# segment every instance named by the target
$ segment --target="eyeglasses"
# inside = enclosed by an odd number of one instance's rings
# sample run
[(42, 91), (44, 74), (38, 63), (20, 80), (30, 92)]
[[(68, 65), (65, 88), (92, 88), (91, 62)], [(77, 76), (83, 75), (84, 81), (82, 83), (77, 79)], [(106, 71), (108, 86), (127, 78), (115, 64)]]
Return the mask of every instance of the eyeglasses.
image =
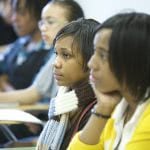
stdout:
[(55, 24), (63, 24), (67, 22), (63, 21), (59, 21), (52, 19), (41, 19), (38, 23), (39, 28), (40, 28), (44, 25), (49, 26), (51, 26)]

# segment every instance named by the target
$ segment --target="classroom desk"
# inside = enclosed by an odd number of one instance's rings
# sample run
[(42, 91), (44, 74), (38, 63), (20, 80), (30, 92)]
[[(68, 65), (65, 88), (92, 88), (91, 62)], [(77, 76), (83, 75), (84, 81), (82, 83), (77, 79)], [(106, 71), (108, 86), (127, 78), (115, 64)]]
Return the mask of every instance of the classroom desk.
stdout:
[(49, 104), (41, 103), (32, 104), (28, 105), (30, 104), (24, 105), (20, 105), (16, 103), (3, 103), (5, 102), (2, 103), (1, 101), (0, 105), (0, 109), (7, 109), (5, 108), (13, 109), (17, 109), (25, 111), (44, 111), (48, 110), (49, 106)]
[(7, 125), (20, 124), (20, 122), (18, 121), (12, 121), (4, 120), (0, 120), (0, 124), (5, 125), (3, 124)]
[[(1, 104), (0, 102), (0, 124), (17, 124), (21, 122), (25, 122), (22, 117), (21, 119), (19, 115), (19, 114), (14, 113), (17, 115), (18, 115), (18, 119), (17, 120), (13, 119), (10, 119), (16, 117), (13, 114), (13, 110), (11, 114), (11, 111), (13, 109), (17, 110), (15, 111), (19, 110), (22, 111), (27, 112), (25, 116), (26, 118), (28, 114), (29, 117), (30, 113), (33, 117), (40, 112), (44, 112), (48, 111), (49, 105), (47, 104), (39, 103), (31, 105), (24, 105), (12, 104), (12, 105), (8, 103), (4, 104)], [(1, 111), (5, 110), (6, 109), (10, 110), (10, 113), (8, 110), (8, 113), (4, 113)], [(35, 119), (35, 123), (38, 123), (40, 122), (36, 122), (36, 121)], [(19, 117), (21, 120), (22, 121), (19, 121)], [(9, 120), (7, 119), (8, 117), (9, 119)], [(22, 113), (24, 116), (23, 112)], [(9, 113), (10, 115), (7, 114)]]
[(32, 123), (41, 124), (42, 126), (43, 122), (42, 121), (32, 114), (28, 112), (26, 112), (22, 110), (14, 108), (12, 109), (4, 108), (6, 109), (0, 109), (0, 124), (13, 124), (26, 122), (27, 124), (27, 122)]
[(21, 105), (17, 107), (19, 109), (25, 111), (47, 111), (49, 107), (49, 104), (48, 104), (36, 103), (38, 104), (28, 105)]
[(16, 148), (0, 148), (0, 150), (35, 150), (37, 148), (33, 147), (20, 147)]
[[(26, 122), (33, 123), (43, 125), (44, 125), (44, 122), (39, 119), (33, 115), (33, 114), (37, 112), (48, 111), (49, 105), (47, 104), (36, 103), (38, 104), (34, 105), (16, 105), (14, 108), (13, 106), (9, 107), (10, 105), (11, 104), (5, 105), (2, 106), (4, 107), (0, 107), (0, 126), (4, 128), (6, 133), (8, 133), (9, 128), (7, 128), (7, 125), (17, 124), (24, 123), (28, 123)], [(35, 147), (18, 147), (16, 148), (0, 148), (0, 150), (35, 150)], [(12, 139), (12, 135), (11, 133), (9, 134)]]
[[(36, 118), (31, 119), (32, 115), (34, 118), (34, 113), (39, 112), (43, 112), (48, 111), (49, 105), (49, 104), (38, 103), (30, 105), (21, 105), (13, 103), (0, 103), (0, 124), (8, 124), (6, 125), (13, 124), (17, 124), (22, 123), (28, 121), (26, 122), (37, 123), (43, 124), (39, 121), (41, 120), (36, 120)], [(19, 115), (18, 116), (17, 121), (13, 113), (13, 111), (12, 109), (16, 109), (16, 111), (18, 110), (22, 111), (27, 112), (26, 114), (22, 112), (23, 113), (19, 112), (18, 113), (18, 114), (15, 111), (14, 113), (17, 115), (15, 116)], [(7, 109), (9, 110), (5, 113), (2, 111), (4, 110)], [(19, 113), (23, 115), (21, 117), (19, 114)], [(32, 114), (31, 118), (29, 115)], [(10, 109), (10, 113), (9, 111)], [(9, 112), (9, 116), (8, 114)], [(24, 117), (24, 121), (23, 119)], [(33, 122), (32, 121), (33, 119)]]

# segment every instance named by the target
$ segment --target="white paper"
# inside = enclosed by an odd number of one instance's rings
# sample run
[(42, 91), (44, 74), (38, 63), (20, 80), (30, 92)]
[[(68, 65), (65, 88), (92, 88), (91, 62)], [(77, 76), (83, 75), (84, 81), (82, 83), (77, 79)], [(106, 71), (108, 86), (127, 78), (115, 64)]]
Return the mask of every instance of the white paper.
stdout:
[(32, 123), (43, 124), (42, 121), (29, 113), (19, 110), (15, 109), (0, 109), (0, 121), (11, 121), (24, 122), (28, 122)]

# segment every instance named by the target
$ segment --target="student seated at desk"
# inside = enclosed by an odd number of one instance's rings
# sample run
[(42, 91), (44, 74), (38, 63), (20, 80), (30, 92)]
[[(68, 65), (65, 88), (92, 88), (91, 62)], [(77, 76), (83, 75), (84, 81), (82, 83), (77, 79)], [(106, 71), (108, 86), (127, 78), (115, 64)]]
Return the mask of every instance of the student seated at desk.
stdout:
[[(39, 72), (34, 80), (32, 85), (24, 89), (10, 92), (0, 92), (0, 101), (11, 102), (18, 102), (21, 104), (32, 104), (39, 101), (44, 98), (52, 99), (50, 98), (56, 96), (57, 91), (57, 87), (53, 74), (53, 70), (52, 63), (54, 62), (55, 56), (53, 48), (51, 48), (49, 53), (49, 57), (46, 64), (43, 67)], [(49, 46), (51, 46), (53, 40), (57, 32), (64, 26), (69, 22), (75, 20), (79, 18), (84, 18), (84, 14), (82, 9), (79, 5), (78, 3), (73, 0), (70, 1), (66, 0), (52, 0), (45, 6), (42, 12), (41, 19), (41, 21), (39, 21), (39, 25), (43, 39), (44, 41), (48, 43)]]
[(54, 47), (56, 54), (56, 58), (54, 64), (54, 75), (58, 85), (60, 86), (58, 93), (56, 97), (50, 101), (49, 116), (49, 120), (46, 124), (40, 136), (37, 146), (37, 150), (47, 150), (51, 149), (56, 150), (66, 150), (67, 146), (68, 146), (69, 142), (76, 131), (80, 130), (85, 124), (89, 116), (89, 111), (91, 107), (95, 104), (95, 96), (90, 84), (89, 83), (89, 70), (87, 66), (87, 63), (93, 53), (93, 40), (95, 28), (100, 24), (94, 20), (90, 19), (78, 19), (80, 20), (74, 21), (67, 25), (58, 32), (54, 41)]
[(39, 29), (38, 28), (38, 21), (39, 21), (42, 8), (46, 5), (47, 1), (48, 0), (34, 0), (30, 1), (26, 0), (12, 0), (12, 24), (15, 31), (19, 37), (10, 47), (7, 51), (7, 52), (3, 57), (3, 58), (0, 62), (0, 86), (2, 91), (7, 91), (15, 89), (23, 89), (31, 85), (32, 82), (40, 68), (46, 61), (49, 51), (46, 47), (41, 37), (41, 34)]
[[(27, 88), (22, 90), (18, 90), (10, 92), (1, 92), (0, 95), (0, 101), (11, 102), (18, 102), (23, 105), (26, 104), (33, 104), (39, 101), (43, 98), (48, 98), (50, 101), (51, 97), (52, 97), (56, 96), (57, 90), (58, 89), (53, 75), (53, 70), (52, 63), (54, 62), (55, 56), (54, 50), (55, 49), (51, 48), (49, 54), (49, 58), (47, 62), (40, 71), (34, 81), (32, 85)], [(44, 41), (50, 46), (51, 46), (53, 40), (58, 31), (68, 23), (79, 18), (84, 18), (84, 14), (81, 7), (78, 4), (78, 3), (72, 0), (71, 1), (65, 0), (53, 0), (50, 2), (43, 8), (41, 16), (41, 20), (39, 21), (39, 25), (42, 35)], [(18, 136), (19, 137), (23, 136), (18, 134), (22, 134), (17, 131), (16, 132)]]
[(12, 23), (11, 19), (12, 13), (11, 0), (1, 0), (0, 3), (0, 34), (1, 32), (0, 39), (0, 53), (3, 52), (4, 52), (5, 45), (7, 48), (7, 44), (8, 45), (13, 42), (17, 39), (17, 36), (15, 32), (14, 31), (13, 26), (12, 28)]

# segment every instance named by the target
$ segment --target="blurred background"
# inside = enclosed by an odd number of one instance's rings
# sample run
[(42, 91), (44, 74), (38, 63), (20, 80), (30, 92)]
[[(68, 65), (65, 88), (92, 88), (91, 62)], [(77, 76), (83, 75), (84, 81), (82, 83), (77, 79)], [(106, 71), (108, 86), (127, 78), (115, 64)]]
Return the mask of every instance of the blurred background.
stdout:
[(94, 18), (100, 21), (101, 22), (103, 21), (110, 16), (121, 11), (129, 10), (133, 10), (143, 12), (150, 13), (150, 1), (148, 0), (75, 0), (80, 3), (80, 4), (83, 8), (85, 12), (85, 15), (89, 18)]

